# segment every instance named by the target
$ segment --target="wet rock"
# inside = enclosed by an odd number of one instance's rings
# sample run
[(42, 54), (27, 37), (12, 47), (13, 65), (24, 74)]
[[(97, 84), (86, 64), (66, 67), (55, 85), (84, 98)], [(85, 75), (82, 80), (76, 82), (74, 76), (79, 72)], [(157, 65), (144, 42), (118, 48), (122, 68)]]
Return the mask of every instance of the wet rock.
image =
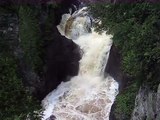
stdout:
[(114, 44), (113, 44), (111, 48), (109, 57), (108, 62), (105, 69), (105, 76), (107, 76), (107, 74), (111, 75), (119, 84), (119, 90), (121, 91), (126, 86), (129, 79), (130, 78), (126, 76), (123, 72), (121, 68), (122, 67), (121, 62), (122, 62), (121, 53), (120, 55), (119, 51)]
[(101, 111), (101, 108), (98, 107), (94, 105), (90, 104), (84, 104), (79, 106), (75, 109), (77, 110), (81, 111), (80, 112), (88, 114), (89, 113), (95, 113)]
[(79, 61), (81, 57), (79, 52), (79, 48), (73, 41), (68, 39), (65, 37), (60, 35), (60, 34), (56, 27), (53, 33), (54, 38), (53, 39), (47, 47), (47, 62), (46, 60), (47, 65), (47, 69), (45, 81), (45, 88), (43, 89), (46, 89), (44, 96), (46, 95), (54, 89), (63, 81), (69, 80), (72, 76), (76, 76), (78, 74), (79, 66)]
[(53, 11), (55, 11), (56, 21), (55, 22), (57, 26), (59, 23), (60, 23), (62, 15), (66, 13), (69, 13), (70, 12), (69, 9), (72, 9), (72, 14), (76, 9), (77, 8), (78, 8), (81, 3), (79, 0), (60, 0), (62, 1), (57, 3), (60, 3), (60, 8), (57, 8)]
[(56, 117), (53, 115), (51, 115), (49, 119), (50, 120), (56, 120)]
[(116, 108), (116, 104), (114, 103), (111, 108), (110, 115), (109, 116), (109, 120), (116, 120), (116, 118), (114, 114), (115, 108)]
[(50, 116), (50, 117), (45, 120), (56, 120), (56, 117), (53, 115)]
[[(39, 75), (36, 71), (31, 68), (30, 64), (26, 63), (26, 61), (24, 57), (24, 52), (20, 44), (21, 40), (19, 37), (19, 19), (17, 14), (15, 13), (0, 14), (0, 35), (4, 38), (6, 43), (8, 44), (9, 48), (5, 48), (8, 50), (11, 50), (13, 55), (17, 58), (18, 70), (20, 75), (23, 80), (24, 85), (28, 88), (30, 92), (34, 94), (39, 100), (42, 100), (47, 94), (58, 86), (61, 81), (69, 80), (71, 77), (77, 75), (79, 67), (79, 60), (81, 56), (80, 57), (79, 51), (79, 47), (70, 40), (60, 35), (60, 34), (56, 28), (56, 25), (53, 21), (52, 26), (52, 28), (51, 33), (45, 34), (43, 34), (45, 31), (46, 32), (43, 25), (45, 24), (47, 16), (49, 12), (57, 13), (58, 15), (58, 11), (54, 11), (52, 8), (52, 11), (48, 11), (48, 8), (44, 9), (44, 5), (41, 9), (41, 7), (38, 8), (42, 11), (41, 14), (43, 15), (39, 15), (40, 19), (39, 18), (40, 27), (42, 34), (42, 36), (49, 35), (45, 38), (49, 37), (53, 39), (46, 41), (44, 48), (46, 51), (43, 56), (41, 56), (45, 62), (45, 66), (41, 67), (45, 69), (41, 75)], [(67, 6), (66, 4), (66, 9), (70, 9)], [(55, 19), (58, 20), (57, 16)], [(4, 47), (3, 45), (1, 48)]]
[[(54, 1), (60, 6), (53, 9), (49, 9), (45, 11), (42, 10), (45, 15), (46, 17), (44, 17), (44, 15), (40, 15), (42, 16), (41, 27), (43, 32), (44, 31), (45, 33), (44, 28), (45, 19), (47, 16), (47, 14), (51, 12), (55, 16), (56, 16), (53, 21), (54, 21), (52, 25), (52, 32), (51, 32), (48, 34), (51, 39), (46, 45), (45, 47), (46, 49), (46, 72), (44, 76), (44, 83), (43, 81), (40, 89), (39, 87), (38, 97), (41, 101), (48, 93), (57, 88), (57, 87), (62, 81), (66, 81), (70, 79), (71, 77), (76, 75), (78, 74), (79, 66), (79, 60), (81, 59), (80, 50), (78, 46), (71, 40), (61, 35), (57, 29), (57, 25), (60, 23), (62, 15), (66, 13), (69, 13), (69, 8), (72, 8), (74, 12), (74, 8), (73, 4), (77, 6), (79, 6), (80, 2), (77, 0), (61, 0), (59, 1)], [(46, 36), (45, 34), (42, 36)]]
[(160, 114), (159, 116), (160, 110), (160, 94), (159, 92), (160, 88), (160, 84), (157, 91), (157, 92), (152, 91), (147, 88), (146, 86), (146, 88), (142, 87), (139, 91), (136, 97), (135, 103), (135, 107), (132, 115), (131, 120), (160, 120)]

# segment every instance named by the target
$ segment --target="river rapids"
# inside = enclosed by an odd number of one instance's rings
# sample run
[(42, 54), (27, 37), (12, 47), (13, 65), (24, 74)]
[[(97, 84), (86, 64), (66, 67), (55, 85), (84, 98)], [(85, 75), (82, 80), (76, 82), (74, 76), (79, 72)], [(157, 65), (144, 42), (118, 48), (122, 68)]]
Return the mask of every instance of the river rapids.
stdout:
[(79, 73), (78, 75), (69, 80), (71, 81), (63, 82), (54, 90), (46, 96), (42, 102), (42, 105), (44, 109), (44, 115), (42, 120), (50, 120), (49, 117), (54, 115), (56, 120), (109, 120), (109, 116), (110, 110), (115, 98), (118, 93), (118, 83), (110, 76), (104, 77), (104, 71), (107, 64), (111, 46), (112, 46), (112, 35), (108, 35), (105, 31), (101, 34), (97, 33), (92, 26), (92, 21), (87, 12), (87, 7), (83, 7), (72, 14), (71, 13), (67, 13), (62, 16), (61, 23), (57, 27), (61, 35), (65, 36), (70, 39), (78, 45), (79, 45), (81, 50), (82, 58), (79, 63), (80, 64)]

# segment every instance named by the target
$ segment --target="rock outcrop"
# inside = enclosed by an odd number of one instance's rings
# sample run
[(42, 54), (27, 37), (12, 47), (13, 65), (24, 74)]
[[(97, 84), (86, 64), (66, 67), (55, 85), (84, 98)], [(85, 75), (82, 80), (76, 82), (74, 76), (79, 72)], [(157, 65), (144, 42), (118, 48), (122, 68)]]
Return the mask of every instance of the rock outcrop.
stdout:
[(77, 75), (78, 74), (79, 66), (79, 61), (81, 57), (79, 50), (79, 46), (75, 44), (72, 40), (68, 39), (60, 34), (60, 33), (57, 28), (57, 25), (60, 23), (62, 15), (69, 12), (69, 8), (72, 8), (74, 11), (73, 6), (74, 8), (73, 4), (77, 5), (77, 7), (80, 3), (79, 1), (75, 0), (62, 0), (61, 2), (59, 1), (58, 0), (59, 4), (60, 7), (57, 8), (52, 11), (55, 17), (54, 20), (52, 32), (50, 35), (52, 38), (46, 46), (46, 68), (46, 72), (44, 77), (44, 81), (45, 83), (43, 88), (41, 88), (40, 93), (39, 91), (38, 96), (42, 99), (50, 92), (56, 88), (62, 81), (66, 81), (70, 79), (72, 77)]
[(81, 57), (79, 52), (79, 48), (72, 40), (68, 39), (60, 34), (56, 28), (55, 27), (55, 31), (52, 33), (54, 34), (53, 41), (51, 41), (48, 47), (47, 54), (47, 71), (45, 77), (46, 75), (45, 84), (45, 95), (46, 95), (58, 86), (61, 82), (61, 81), (65, 81), (69, 80), (72, 76), (76, 76), (78, 74), (79, 66), (79, 61)]
[(119, 51), (114, 44), (113, 44), (111, 48), (109, 57), (107, 65), (105, 69), (105, 75), (109, 74), (110, 75), (119, 83), (119, 89), (120, 91), (124, 89), (122, 88), (126, 88), (124, 87), (126, 86), (129, 79), (129, 77), (125, 74), (123, 72), (121, 68), (122, 68), (122, 63), (121, 65), (122, 60), (121, 55)]
[[(12, 52), (17, 60), (18, 71), (22, 79), (25, 86), (26, 87), (27, 87), (30, 92), (40, 100), (44, 98), (47, 94), (58, 86), (61, 81), (65, 81), (69, 79), (73, 76), (77, 75), (79, 67), (80, 54), (79, 53), (79, 47), (74, 43), (70, 40), (62, 36), (59, 32), (56, 27), (61, 18), (60, 16), (67, 11), (68, 11), (69, 7), (73, 4), (68, 1), (67, 4), (66, 4), (65, 0), (63, 1), (65, 2), (59, 5), (64, 8), (66, 9), (54, 9), (46, 8), (50, 5), (37, 5), (33, 6), (36, 7), (41, 11), (38, 18), (39, 20), (39, 27), (41, 31), (42, 39), (44, 36), (45, 42), (42, 49), (41, 48), (44, 53), (44, 56), (42, 56), (43, 61), (45, 61), (44, 66), (39, 67), (45, 70), (40, 70), (44, 73), (38, 73), (37, 71), (33, 70), (31, 66), (26, 61), (24, 55), (25, 54), (21, 45), (22, 40), (21, 39), (19, 35), (20, 31), (19, 24), (19, 18), (17, 14), (17, 13), (8, 11), (10, 12), (2, 14), (1, 13), (0, 18), (1, 32), (3, 36), (4, 40), (1, 42), (6, 42), (7, 45), (8, 43), (9, 48)], [(53, 23), (50, 23), (51, 27), (51, 31), (46, 34), (46, 28), (45, 24), (47, 20), (48, 14), (50, 11), (53, 15), (55, 15)], [(76, 2), (72, 0), (71, 0), (69, 1), (72, 2)]]
[(132, 115), (131, 120), (160, 120), (160, 83), (159, 86), (157, 90), (157, 92), (156, 92), (149, 90), (147, 87), (143, 88), (145, 87), (140, 88), (140, 89), (136, 97), (135, 102), (135, 107)]
[[(44, 59), (46, 65), (44, 66), (45, 70), (42, 76), (38, 75), (25, 61), (24, 54), (24, 52), (20, 45), (21, 39), (20, 37), (19, 39), (19, 27), (18, 22), (19, 20), (18, 15), (14, 14), (15, 15), (11, 14), (7, 15), (10, 16), (10, 20), (14, 19), (13, 20), (10, 25), (7, 29), (13, 31), (13, 33), (7, 32), (7, 34), (10, 34), (12, 39), (12, 50), (14, 51), (13, 55), (14, 54), (18, 61), (19, 71), (22, 77), (25, 84), (25, 86), (29, 88), (30, 92), (34, 93), (34, 95), (40, 99), (40, 100), (44, 98), (48, 93), (54, 89), (59, 85), (61, 81), (64, 81), (69, 80), (70, 77), (77, 75), (79, 67), (79, 61), (81, 57), (79, 51), (79, 47), (74, 43), (70, 40), (65, 37), (61, 36), (59, 32), (56, 27), (59, 23), (61, 19), (62, 14), (69, 12), (69, 8), (72, 8), (72, 12), (76, 9), (74, 5), (78, 6), (80, 5), (80, 1), (76, 0), (63, 0), (59, 1), (56, 1), (60, 7), (54, 8), (55, 9), (50, 9), (46, 8), (47, 4), (37, 8), (41, 10), (41, 14), (39, 16), (39, 25), (42, 33), (42, 37), (45, 36), (45, 24), (44, 26), (47, 16), (48, 18), (48, 13), (53, 12), (54, 16), (56, 16), (52, 24), (53, 30), (48, 34), (46, 35), (50, 36), (51, 40), (46, 44), (44, 49), (46, 49), (45, 55), (43, 59)], [(121, 70), (120, 69), (120, 55), (118, 51), (114, 45), (113, 45), (111, 49), (111, 50), (108, 62), (105, 72), (110, 74), (112, 76), (121, 84), (123, 84), (119, 86), (124, 86), (123, 82), (122, 81), (124, 80), (124, 76)], [(88, 2), (92, 2), (94, 1), (90, 1)]]

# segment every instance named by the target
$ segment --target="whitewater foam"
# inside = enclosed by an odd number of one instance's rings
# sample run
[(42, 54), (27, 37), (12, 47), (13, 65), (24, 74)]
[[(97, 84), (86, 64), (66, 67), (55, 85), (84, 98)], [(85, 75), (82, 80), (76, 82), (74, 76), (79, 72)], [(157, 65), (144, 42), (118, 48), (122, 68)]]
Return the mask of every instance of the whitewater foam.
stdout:
[[(91, 21), (89, 21), (89, 17), (86, 13), (86, 8), (81, 8), (83, 9), (76, 12), (72, 15), (63, 15), (62, 20), (59, 26), (57, 26), (61, 34), (72, 39), (76, 44), (78, 44), (83, 52), (82, 58), (80, 61), (80, 67), (78, 76), (73, 77), (70, 81), (61, 83), (56, 90), (55, 90), (48, 95), (46, 97), (42, 102), (42, 105), (45, 110), (44, 112), (44, 116), (43, 120), (47, 119), (50, 115), (54, 115), (56, 118), (56, 120), (109, 120), (109, 116), (110, 110), (115, 98), (118, 93), (118, 83), (110, 76), (104, 77), (104, 70), (106, 66), (108, 59), (109, 54), (112, 43), (112, 35), (108, 35), (104, 32), (105, 33), (100, 34), (96, 32), (92, 28), (91, 32), (87, 31), (87, 27), (91, 25)], [(72, 22), (67, 29), (67, 31), (72, 31), (66, 34), (65, 31), (69, 19), (74, 16), (75, 17)], [(77, 34), (74, 33), (79, 33)]]

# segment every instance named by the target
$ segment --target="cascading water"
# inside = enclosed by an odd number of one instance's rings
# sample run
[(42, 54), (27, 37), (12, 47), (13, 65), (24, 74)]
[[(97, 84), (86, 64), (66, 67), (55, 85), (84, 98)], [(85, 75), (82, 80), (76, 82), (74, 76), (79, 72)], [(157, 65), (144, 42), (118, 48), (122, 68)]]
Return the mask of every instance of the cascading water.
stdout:
[(75, 43), (79, 45), (83, 52), (82, 58), (80, 61), (80, 67), (78, 76), (73, 77), (70, 81), (61, 83), (56, 90), (55, 90), (48, 95), (46, 97), (42, 102), (43, 108), (45, 109), (44, 114), (44, 120), (52, 115), (56, 116), (56, 120), (109, 120), (109, 115), (111, 107), (114, 101), (115, 97), (118, 93), (118, 83), (110, 76), (104, 78), (103, 73), (104, 75), (104, 70), (106, 66), (109, 54), (110, 48), (112, 44), (112, 36), (105, 33), (99, 34), (95, 32), (93, 28), (91, 30), (91, 20), (87, 13), (87, 8), (85, 7), (77, 11), (72, 14), (63, 14), (61, 22), (57, 27), (60, 33), (68, 38), (72, 39)]

